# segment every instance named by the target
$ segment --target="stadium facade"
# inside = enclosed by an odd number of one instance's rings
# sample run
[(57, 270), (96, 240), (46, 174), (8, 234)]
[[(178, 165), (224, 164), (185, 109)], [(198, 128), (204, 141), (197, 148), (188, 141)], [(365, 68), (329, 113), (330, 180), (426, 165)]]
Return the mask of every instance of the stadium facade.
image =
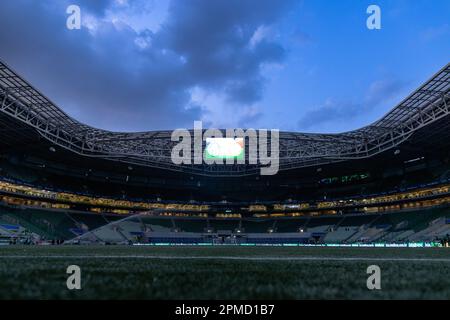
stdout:
[(260, 176), (260, 165), (240, 164), (229, 165), (175, 164), (171, 161), (171, 152), (176, 142), (172, 141), (170, 131), (127, 133), (111, 132), (87, 126), (70, 117), (4, 63), (0, 65), (0, 236), (30, 234), (34, 237), (92, 242), (121, 242), (144, 243), (161, 242), (214, 243), (285, 243), (334, 242), (341, 243), (385, 241), (429, 241), (446, 237), (450, 232), (449, 218), (450, 178), (450, 63), (444, 67), (379, 120), (361, 129), (338, 134), (311, 134), (291, 132), (279, 132), (280, 172), (272, 176)]

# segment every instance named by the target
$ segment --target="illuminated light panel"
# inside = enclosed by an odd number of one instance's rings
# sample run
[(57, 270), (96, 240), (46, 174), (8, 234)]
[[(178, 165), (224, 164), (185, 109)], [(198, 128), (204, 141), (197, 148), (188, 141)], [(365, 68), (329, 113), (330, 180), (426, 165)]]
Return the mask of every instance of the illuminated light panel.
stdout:
[(206, 138), (205, 159), (233, 159), (242, 160), (244, 157), (244, 138)]

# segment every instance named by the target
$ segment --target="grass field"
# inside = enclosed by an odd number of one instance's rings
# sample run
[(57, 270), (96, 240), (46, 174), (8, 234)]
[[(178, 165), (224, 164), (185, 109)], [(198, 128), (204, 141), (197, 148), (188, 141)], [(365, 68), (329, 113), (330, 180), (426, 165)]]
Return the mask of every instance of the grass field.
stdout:
[[(7, 299), (450, 299), (450, 250), (445, 248), (367, 248), (241, 247), (225, 246), (209, 247), (84, 247), (12, 247), (0, 247), (0, 299)], [(80, 266), (82, 274), (82, 290), (69, 291), (66, 287), (66, 267), (72, 264)], [(373, 263), (381, 267), (381, 290), (369, 291), (366, 286), (367, 267)]]

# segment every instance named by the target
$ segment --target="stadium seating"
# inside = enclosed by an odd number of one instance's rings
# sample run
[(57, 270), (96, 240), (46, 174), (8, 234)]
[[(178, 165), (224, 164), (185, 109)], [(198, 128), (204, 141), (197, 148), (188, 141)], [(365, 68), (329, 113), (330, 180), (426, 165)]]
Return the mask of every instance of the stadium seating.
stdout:
[(92, 230), (93, 230), (102, 226), (106, 223), (112, 222), (115, 220), (121, 218), (118, 216), (112, 216), (106, 217), (105, 215), (99, 214), (94, 214), (78, 212), (70, 212), (69, 214), (76, 223), (82, 226), (84, 225), (83, 229), (87, 231)]
[(174, 223), (172, 218), (158, 218), (150, 216), (143, 216), (139, 219), (152, 231), (159, 232), (169, 232), (175, 228), (176, 227)]
[(246, 233), (268, 233), (270, 229), (271, 230), (274, 230), (274, 226), (275, 220), (266, 220), (262, 219), (258, 220), (252, 219), (254, 220), (248, 220), (242, 219), (241, 224), (241, 229)]
[(296, 218), (298, 219), (286, 218), (280, 218), (275, 220), (275, 224), (274, 225), (276, 232), (283, 233), (290, 233), (297, 232), (301, 229), (306, 228), (305, 226), (307, 221), (307, 219), (302, 219)]
[(215, 231), (234, 231), (239, 228), (239, 220), (233, 219), (208, 219), (208, 227), (213, 229)]
[(370, 243), (381, 237), (382, 237), (384, 230), (385, 229), (373, 227), (367, 227), (369, 228), (362, 227), (355, 235), (348, 239), (348, 242), (361, 242)]
[(328, 232), (324, 238), (324, 242), (327, 243), (343, 243), (352, 236), (358, 231), (358, 227), (351, 226), (349, 227), (339, 227), (335, 230)]
[(334, 226), (335, 225), (319, 225), (321, 226), (309, 227), (306, 230), (311, 233), (326, 233), (330, 231)]
[(94, 239), (94, 242), (111, 243), (117, 244), (118, 243), (126, 243), (130, 241), (121, 231), (118, 227), (113, 224), (111, 224), (99, 228), (95, 230), (84, 235), (84, 239)]
[(65, 209), (47, 209), (19, 206), (1, 205), (0, 210), (0, 236), (12, 237), (25, 231), (43, 240), (59, 240), (82, 239), (86, 242), (115, 243), (161, 242), (166, 243), (184, 242), (189, 243), (213, 242), (218, 243), (281, 243), (285, 242), (300, 243), (308, 242), (339, 243), (410, 242), (434, 241), (444, 238), (450, 234), (450, 226), (449, 222), (450, 210), (446, 205), (429, 209), (415, 209), (389, 213), (363, 213), (348, 215), (313, 216), (260, 218), (217, 218), (162, 216), (147, 214), (128, 216), (98, 214)]
[(443, 237), (450, 233), (450, 225), (445, 217), (431, 221), (427, 228), (409, 236), (408, 239), (411, 241), (431, 241), (438, 238)]
[(178, 229), (182, 231), (189, 232), (193, 232), (200, 233), (204, 232), (207, 228), (207, 221), (204, 219), (198, 219), (194, 218), (190, 219), (185, 219), (181, 218), (175, 220), (175, 224)]

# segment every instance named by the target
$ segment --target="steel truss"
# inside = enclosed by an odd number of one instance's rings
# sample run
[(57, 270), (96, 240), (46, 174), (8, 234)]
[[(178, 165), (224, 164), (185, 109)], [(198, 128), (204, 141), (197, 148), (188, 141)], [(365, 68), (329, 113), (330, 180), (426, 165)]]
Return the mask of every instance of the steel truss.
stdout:
[[(171, 149), (177, 143), (171, 141), (171, 131), (160, 131), (129, 133), (112, 132), (91, 127), (71, 118), (47, 98), (2, 62), (0, 62), (0, 112), (35, 129), (40, 135), (56, 146), (67, 149), (80, 155), (169, 170), (181, 171), (204, 175), (241, 175), (252, 174), (259, 170), (259, 165), (174, 165), (171, 160)], [(424, 84), (410, 95), (378, 121), (360, 129), (338, 134), (315, 134), (288, 132), (280, 132), (280, 170), (292, 169), (354, 159), (363, 159), (396, 147), (409, 138), (418, 130), (448, 116), (450, 112), (450, 62)]]

